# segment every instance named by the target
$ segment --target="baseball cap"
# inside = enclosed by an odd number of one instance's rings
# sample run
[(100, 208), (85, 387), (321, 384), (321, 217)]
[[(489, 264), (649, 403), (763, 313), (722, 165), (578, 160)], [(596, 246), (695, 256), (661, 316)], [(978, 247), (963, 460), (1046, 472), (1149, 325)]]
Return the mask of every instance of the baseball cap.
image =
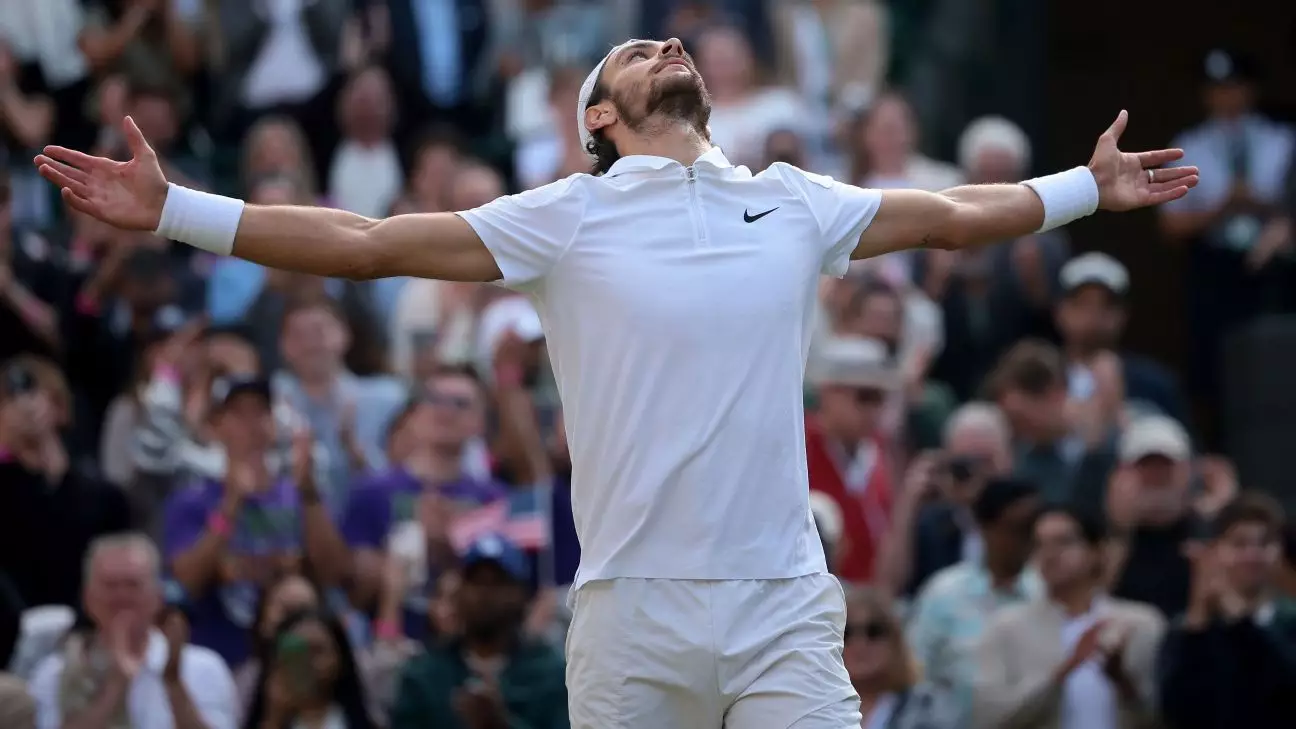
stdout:
[(229, 403), (231, 399), (241, 394), (255, 394), (262, 398), (268, 408), (273, 401), (271, 386), (268, 380), (256, 377), (244, 376), (230, 376), (216, 379), (213, 383), (211, 393), (211, 403), (213, 408), (220, 408)]
[(1145, 415), (1129, 424), (1120, 438), (1118, 448), (1121, 463), (1132, 463), (1150, 455), (1160, 455), (1175, 461), (1188, 460), (1192, 454), (1191, 442), (1187, 433), (1177, 421), (1167, 415)]
[(831, 338), (814, 349), (811, 359), (807, 366), (807, 380), (815, 386), (842, 385), (883, 389), (891, 389), (899, 385), (899, 377), (886, 347), (878, 340), (865, 337), (846, 336)]
[(495, 564), (513, 579), (524, 583), (529, 581), (531, 569), (526, 556), (520, 548), (500, 534), (488, 534), (479, 537), (469, 544), (461, 560), (462, 568), (465, 573), (475, 566), (482, 564)]
[(1060, 281), (1065, 291), (1070, 292), (1085, 285), (1099, 285), (1119, 296), (1125, 295), (1129, 288), (1129, 277), (1127, 269), (1118, 261), (1109, 255), (1098, 252), (1092, 252), (1073, 258), (1062, 267), (1059, 276)]

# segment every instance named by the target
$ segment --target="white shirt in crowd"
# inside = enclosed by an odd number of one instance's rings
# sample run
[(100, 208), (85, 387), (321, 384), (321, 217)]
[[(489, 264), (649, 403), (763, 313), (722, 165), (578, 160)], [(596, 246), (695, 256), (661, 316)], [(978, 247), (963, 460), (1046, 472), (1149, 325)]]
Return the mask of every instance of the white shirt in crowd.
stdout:
[[(1063, 689), (1060, 729), (1116, 729), (1119, 725), (1119, 715), (1116, 695), (1097, 658), (1090, 658), (1067, 677)], [(1103, 601), (1096, 599), (1087, 614), (1068, 619), (1064, 626), (1061, 638), (1067, 655), (1071, 652), (1083, 634), (1103, 616)]]
[(304, 0), (258, 0), (253, 6), (269, 25), (267, 36), (245, 77), (243, 90), (244, 104), (251, 109), (260, 109), (283, 103), (294, 103), (308, 100), (322, 89), (327, 79), (324, 66), (312, 45), (301, 15), (304, 7)]
[(756, 164), (763, 161), (766, 140), (770, 133), (780, 130), (788, 130), (803, 134), (816, 132), (806, 111), (806, 101), (792, 90), (783, 88), (772, 88), (756, 91), (739, 103), (714, 105), (709, 120), (712, 142), (738, 162)]
[(337, 207), (366, 217), (379, 218), (387, 216), (403, 185), (403, 172), (399, 155), (393, 143), (386, 142), (372, 146), (364, 146), (350, 140), (343, 140), (334, 156), (329, 170), (329, 197)]
[[(192, 702), (208, 729), (236, 729), (239, 704), (232, 675), (224, 662), (214, 651), (186, 644), (181, 655), (181, 680)], [(132, 729), (174, 729), (173, 715), (162, 676), (168, 659), (168, 645), (165, 637), (156, 629), (150, 635), (144, 662), (127, 695), (128, 712)], [(56, 652), (38, 665), (30, 683), (30, 691), (37, 705), (37, 729), (58, 729), (66, 718), (60, 714), (60, 688), (64, 665), (64, 656)]]
[(575, 585), (608, 578), (777, 579), (827, 572), (808, 502), (802, 387), (821, 274), (844, 275), (859, 237), (877, 211), (882, 195), (777, 163), (755, 177), (713, 147), (690, 168), (663, 157), (623, 157), (602, 178), (580, 174), (461, 213), (494, 255), (506, 285), (532, 295), (544, 326), (549, 354), (562, 401), (573, 466), (573, 511), (583, 554)]

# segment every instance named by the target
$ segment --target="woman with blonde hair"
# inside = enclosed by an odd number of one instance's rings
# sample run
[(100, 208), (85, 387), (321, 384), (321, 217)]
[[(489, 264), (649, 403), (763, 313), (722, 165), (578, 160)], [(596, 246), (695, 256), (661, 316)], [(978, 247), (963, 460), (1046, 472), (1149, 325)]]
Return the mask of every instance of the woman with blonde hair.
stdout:
[(851, 593), (847, 602), (847, 621), (844, 633), (844, 662), (852, 683), (861, 700), (862, 729), (946, 729), (955, 725), (957, 717), (954, 709), (934, 685), (922, 682), (920, 669), (906, 641), (903, 626), (889, 599), (882, 591), (872, 587), (865, 587)]

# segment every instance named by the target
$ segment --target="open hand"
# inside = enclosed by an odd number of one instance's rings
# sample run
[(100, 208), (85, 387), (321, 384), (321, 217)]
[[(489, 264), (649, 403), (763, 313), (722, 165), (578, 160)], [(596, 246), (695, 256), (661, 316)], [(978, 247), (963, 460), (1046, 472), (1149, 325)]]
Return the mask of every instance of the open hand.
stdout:
[(1160, 166), (1182, 159), (1182, 149), (1167, 149), (1137, 153), (1122, 152), (1117, 145), (1128, 121), (1128, 113), (1122, 109), (1113, 123), (1099, 138), (1089, 165), (1099, 188), (1099, 209), (1111, 211), (1124, 211), (1161, 204), (1183, 197), (1198, 181), (1198, 168), (1194, 166), (1164, 168)]
[(129, 230), (152, 231), (158, 227), (168, 190), (167, 183), (156, 154), (131, 118), (125, 117), (123, 130), (132, 159), (124, 163), (57, 146), (48, 146), (34, 161), (41, 175), (59, 187), (64, 201), (72, 208), (118, 228)]

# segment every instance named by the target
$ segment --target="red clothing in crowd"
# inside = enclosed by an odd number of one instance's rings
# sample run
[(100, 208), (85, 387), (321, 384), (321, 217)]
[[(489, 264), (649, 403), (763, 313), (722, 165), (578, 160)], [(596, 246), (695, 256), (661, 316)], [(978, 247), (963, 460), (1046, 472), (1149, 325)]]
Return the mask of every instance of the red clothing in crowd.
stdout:
[(843, 529), (834, 564), (829, 566), (842, 581), (862, 583), (873, 579), (876, 559), (890, 519), (893, 499), (892, 466), (883, 442), (879, 439), (854, 453), (847, 454), (844, 448), (829, 441), (812, 417), (806, 423), (807, 461), (810, 488), (828, 495), (839, 505), (843, 519)]

